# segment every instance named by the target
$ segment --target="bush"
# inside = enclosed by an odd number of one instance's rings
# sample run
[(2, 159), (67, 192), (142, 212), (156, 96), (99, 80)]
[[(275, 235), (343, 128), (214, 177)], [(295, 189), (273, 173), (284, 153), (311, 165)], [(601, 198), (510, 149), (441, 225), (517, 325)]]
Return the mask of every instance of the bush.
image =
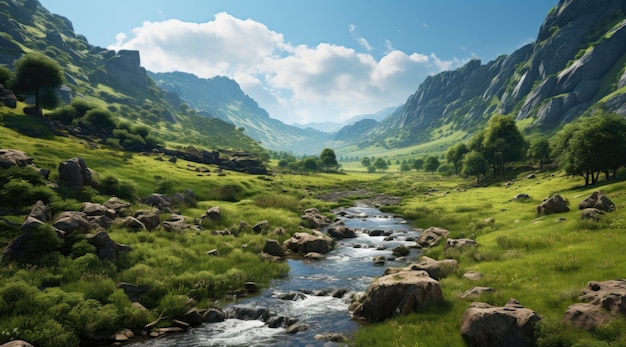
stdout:
[(135, 188), (132, 184), (128, 182), (120, 181), (116, 178), (111, 176), (107, 176), (98, 185), (100, 193), (107, 195), (114, 196), (126, 200), (133, 201), (137, 199), (137, 193)]
[(47, 115), (50, 120), (55, 120), (60, 122), (63, 124), (67, 125), (71, 124), (74, 119), (77, 118), (77, 113), (75, 109), (71, 106), (65, 106), (58, 108), (51, 112), (47, 114)]

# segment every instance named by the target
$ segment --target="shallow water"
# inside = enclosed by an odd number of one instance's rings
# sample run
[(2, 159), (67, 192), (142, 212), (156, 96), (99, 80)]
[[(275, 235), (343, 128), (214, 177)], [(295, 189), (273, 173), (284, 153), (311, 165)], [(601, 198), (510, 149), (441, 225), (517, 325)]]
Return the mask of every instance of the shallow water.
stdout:
[[(414, 248), (404, 262), (388, 261), (385, 266), (374, 266), (373, 257), (381, 255), (392, 259), (391, 249), (402, 244), (415, 244), (405, 238), (417, 238), (422, 230), (414, 230), (401, 219), (368, 206), (356, 206), (344, 210), (348, 215), (342, 218), (346, 226), (357, 231), (357, 237), (338, 241), (336, 248), (320, 261), (298, 260), (288, 260), (290, 268), (289, 276), (272, 282), (270, 288), (264, 290), (257, 296), (244, 299), (231, 305), (268, 308), (281, 316), (297, 318), (299, 324), (307, 324), (308, 330), (294, 334), (286, 334), (284, 328), (270, 328), (260, 320), (247, 321), (232, 319), (219, 323), (204, 324), (185, 333), (133, 343), (133, 347), (182, 346), (201, 346), (205, 347), (222, 346), (336, 346), (336, 343), (318, 341), (313, 337), (318, 334), (340, 333), (348, 337), (358, 329), (359, 324), (351, 319), (351, 315), (348, 310), (350, 293), (365, 291), (374, 278), (382, 275), (387, 266), (402, 266), (408, 262), (416, 260), (419, 254)], [(293, 301), (281, 300), (276, 296), (294, 291), (310, 293), (302, 300)], [(391, 231), (396, 240), (384, 241), (385, 236), (370, 236), (362, 231), (366, 229)], [(315, 291), (326, 290), (332, 292), (342, 288), (347, 289), (349, 293), (342, 298), (336, 298), (331, 295), (317, 296)], [(377, 250), (378, 245), (384, 245), (386, 250)], [(357, 243), (361, 248), (354, 248)]]

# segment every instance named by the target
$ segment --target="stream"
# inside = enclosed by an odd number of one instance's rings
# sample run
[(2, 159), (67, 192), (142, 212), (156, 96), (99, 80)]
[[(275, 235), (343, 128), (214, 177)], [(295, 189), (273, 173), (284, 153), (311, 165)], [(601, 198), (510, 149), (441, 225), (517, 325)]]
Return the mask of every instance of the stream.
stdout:
[[(355, 292), (363, 292), (376, 277), (382, 275), (387, 266), (404, 266), (418, 258), (420, 251), (413, 249), (404, 261), (388, 260), (384, 266), (374, 266), (373, 258), (381, 255), (389, 259), (394, 257), (391, 250), (398, 245), (413, 245), (421, 230), (414, 229), (402, 219), (375, 208), (357, 204), (353, 207), (340, 209), (346, 214), (341, 218), (346, 226), (356, 231), (357, 237), (338, 240), (336, 248), (319, 261), (309, 260), (287, 260), (291, 271), (287, 277), (273, 281), (268, 289), (263, 290), (259, 295), (242, 299), (228, 305), (224, 309), (230, 306), (254, 308), (267, 308), (278, 315), (297, 319), (299, 324), (306, 324), (307, 330), (291, 334), (285, 333), (285, 328), (269, 328), (267, 324), (260, 320), (249, 320), (229, 319), (219, 323), (206, 323), (183, 334), (176, 334), (154, 339), (139, 341), (130, 345), (136, 347), (199, 346), (207, 347), (223, 346), (337, 346), (342, 344), (316, 340), (314, 335), (339, 333), (349, 338), (359, 327), (359, 323), (351, 319), (351, 314), (348, 309), (351, 294)], [(299, 300), (285, 300), (279, 298), (282, 294), (299, 293)], [(369, 236), (367, 230), (383, 230), (387, 236)], [(345, 289), (348, 293), (340, 298), (332, 295), (339, 289)], [(390, 234), (395, 239), (388, 241), (383, 240)], [(382, 245), (384, 250), (376, 249)]]

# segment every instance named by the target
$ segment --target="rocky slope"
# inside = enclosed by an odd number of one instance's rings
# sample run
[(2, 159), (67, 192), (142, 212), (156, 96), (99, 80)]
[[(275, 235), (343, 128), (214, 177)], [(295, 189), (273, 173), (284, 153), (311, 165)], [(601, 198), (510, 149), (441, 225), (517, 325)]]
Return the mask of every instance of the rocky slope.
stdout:
[(393, 119), (382, 123), (363, 138), (398, 146), (430, 141), (429, 131), (443, 125), (451, 125), (453, 130), (462, 129), (471, 133), (485, 124), (491, 116), (496, 113), (514, 116), (517, 120), (532, 119), (532, 127), (545, 131), (555, 129), (584, 114), (600, 110), (626, 115), (626, 1), (561, 0), (557, 6), (550, 11), (540, 29), (536, 41), (520, 48), (509, 55), (502, 56), (485, 64), (478, 60), (472, 60), (457, 70), (444, 72), (427, 78), (413, 95), (408, 98), (401, 111), (394, 114)]

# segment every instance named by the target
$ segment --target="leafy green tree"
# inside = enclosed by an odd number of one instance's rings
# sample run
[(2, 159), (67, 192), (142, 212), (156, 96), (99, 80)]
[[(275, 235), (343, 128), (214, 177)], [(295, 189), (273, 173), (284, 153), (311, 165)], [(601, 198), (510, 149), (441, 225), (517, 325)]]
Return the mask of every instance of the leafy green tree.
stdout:
[(361, 161), (361, 165), (365, 167), (368, 167), (372, 165), (371, 161), (369, 157), (365, 156)]
[(411, 170), (411, 166), (406, 162), (402, 162), (400, 166), (400, 171), (403, 172), (407, 172)]
[(382, 158), (377, 158), (373, 166), (381, 172), (387, 170), (388, 168), (387, 162)]
[(319, 169), (319, 162), (317, 158), (313, 157), (311, 157), (303, 159), (302, 163), (302, 167), (307, 171), (318, 171)]
[(550, 162), (551, 158), (551, 151), (549, 142), (546, 138), (542, 137), (540, 138), (536, 138), (532, 140), (527, 151), (527, 158), (533, 163), (539, 163), (541, 170), (544, 164)]
[(424, 170), (433, 173), (439, 168), (440, 164), (439, 159), (435, 156), (430, 156), (425, 159), (424, 166)]
[(0, 66), (0, 84), (4, 85), (5, 87), (7, 86), (7, 82), (9, 82), (13, 76), (13, 75), (12, 71), (8, 68), (4, 66)]
[(560, 166), (568, 175), (581, 175), (585, 180), (585, 186), (596, 183), (601, 172), (605, 174), (607, 180), (615, 178), (617, 170), (626, 164), (626, 120), (616, 115), (608, 114), (597, 114), (587, 118), (581, 118), (574, 122), (567, 125), (558, 135), (553, 146), (553, 153), (558, 160)]
[(513, 117), (500, 115), (493, 115), (489, 121), (488, 126), (484, 134), (484, 138), (482, 144), (482, 152), (485, 157), (490, 163), (493, 169), (494, 176), (500, 171), (503, 176), (504, 172), (504, 165), (507, 163), (522, 160), (526, 152), (527, 145), (522, 135), (519, 131)]
[(338, 166), (338, 164), (334, 150), (333, 150), (329, 148), (324, 148), (320, 155), (320, 162), (325, 171), (328, 171), (332, 169), (336, 169)]
[(462, 161), (465, 154), (469, 152), (469, 148), (464, 143), (460, 142), (451, 146), (448, 150), (446, 154), (446, 158), (447, 162), (453, 165), (455, 174), (458, 174), (458, 172), (461, 167)]
[(474, 150), (466, 154), (462, 162), (462, 174), (469, 176), (476, 176), (477, 180), (477, 184), (480, 184), (480, 174), (484, 174), (486, 169), (486, 161), (482, 153), (478, 151)]
[(424, 165), (424, 159), (418, 158), (420, 159), (415, 159), (413, 163), (413, 168), (417, 171), (419, 171), (423, 169)]
[(27, 53), (15, 62), (15, 74), (11, 84), (12, 89), (16, 92), (21, 93), (34, 93), (35, 99), (35, 110), (36, 114), (41, 115), (42, 99), (42, 91), (48, 89), (54, 89), (62, 85), (64, 81), (62, 69), (57, 62), (42, 54), (38, 53)]

